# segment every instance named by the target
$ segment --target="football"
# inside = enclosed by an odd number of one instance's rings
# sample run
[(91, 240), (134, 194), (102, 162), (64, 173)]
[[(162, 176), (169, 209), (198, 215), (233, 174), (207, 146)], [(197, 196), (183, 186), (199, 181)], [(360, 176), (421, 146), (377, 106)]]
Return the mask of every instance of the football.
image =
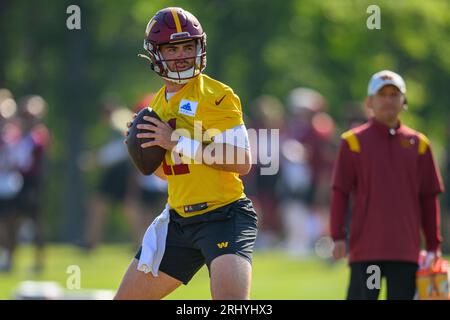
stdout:
[(154, 140), (150, 138), (137, 138), (137, 133), (144, 133), (149, 131), (136, 128), (138, 124), (150, 124), (142, 118), (146, 116), (155, 118), (161, 121), (160, 117), (149, 107), (141, 110), (133, 121), (128, 133), (127, 142), (128, 152), (134, 164), (143, 175), (151, 175), (161, 164), (164, 158), (166, 151), (165, 149), (159, 146), (153, 146), (142, 149), (141, 144)]

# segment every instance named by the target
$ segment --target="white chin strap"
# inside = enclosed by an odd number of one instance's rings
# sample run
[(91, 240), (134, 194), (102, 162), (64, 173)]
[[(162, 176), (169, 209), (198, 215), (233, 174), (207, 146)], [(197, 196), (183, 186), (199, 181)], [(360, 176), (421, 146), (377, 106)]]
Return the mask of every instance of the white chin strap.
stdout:
[[(200, 72), (195, 73), (195, 66), (187, 70), (180, 72), (176, 72), (168, 71), (167, 75), (167, 77), (162, 77), (166, 80), (179, 84), (184, 84), (188, 82), (195, 76)], [(166, 65), (164, 61), (163, 63), (167, 69), (167, 70), (169, 70)]]
[(161, 77), (164, 79), (170, 82), (172, 82), (178, 84), (185, 84), (191, 80), (193, 78), (188, 79), (178, 80), (171, 79), (166, 77)]

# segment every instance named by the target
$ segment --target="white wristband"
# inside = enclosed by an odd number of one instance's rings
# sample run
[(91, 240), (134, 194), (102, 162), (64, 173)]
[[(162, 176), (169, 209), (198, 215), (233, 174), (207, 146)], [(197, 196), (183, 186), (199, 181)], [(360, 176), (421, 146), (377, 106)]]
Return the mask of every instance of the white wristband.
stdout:
[(214, 136), (214, 142), (217, 143), (229, 144), (234, 146), (248, 150), (250, 150), (248, 133), (246, 127), (242, 124), (226, 130), (218, 135)]
[(177, 153), (181, 153), (182, 155), (194, 160), (195, 160), (195, 156), (199, 147), (201, 146), (201, 143), (195, 140), (182, 136), (180, 136), (180, 137), (177, 144), (174, 148), (173, 151)]

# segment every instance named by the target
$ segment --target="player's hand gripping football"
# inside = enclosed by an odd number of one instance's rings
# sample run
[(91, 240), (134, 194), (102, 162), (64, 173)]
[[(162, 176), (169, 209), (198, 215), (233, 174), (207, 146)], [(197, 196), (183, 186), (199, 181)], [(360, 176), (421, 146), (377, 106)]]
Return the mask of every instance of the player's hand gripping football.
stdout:
[(157, 145), (167, 150), (171, 151), (177, 144), (179, 136), (173, 135), (174, 131), (167, 123), (158, 120), (158, 119), (146, 116), (145, 115), (143, 119), (149, 122), (149, 124), (141, 124), (137, 125), (137, 129), (147, 130), (150, 132), (144, 133), (140, 133), (136, 136), (139, 138), (151, 138), (155, 140), (149, 141), (141, 144), (141, 148), (145, 148)]
[[(163, 148), (170, 151), (175, 147), (178, 141), (179, 136), (173, 133), (174, 131), (168, 124), (157, 119), (145, 116), (146, 117), (142, 118), (150, 124), (138, 124), (137, 129), (146, 130), (150, 132), (136, 134), (138, 138), (150, 138), (155, 140), (147, 142), (141, 144), (141, 148), (147, 148), (153, 146), (158, 145)], [(132, 126), (132, 122), (128, 122), (126, 127), (130, 128)], [(133, 114), (133, 119), (137, 118), (137, 114)], [(127, 137), (129, 133), (128, 129), (125, 134)]]

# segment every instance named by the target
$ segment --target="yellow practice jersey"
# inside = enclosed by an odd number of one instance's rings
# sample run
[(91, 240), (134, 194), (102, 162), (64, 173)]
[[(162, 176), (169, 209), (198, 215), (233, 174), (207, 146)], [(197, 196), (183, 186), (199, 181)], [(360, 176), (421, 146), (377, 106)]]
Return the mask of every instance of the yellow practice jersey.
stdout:
[[(181, 90), (176, 93), (167, 102), (165, 92), (165, 86), (160, 89), (153, 101), (151, 107), (162, 119), (183, 135), (202, 142), (202, 135), (209, 136), (209, 143), (214, 136), (236, 126), (243, 124), (242, 112), (239, 98), (230, 87), (203, 74), (200, 75), (188, 82)], [(216, 169), (201, 163), (194, 163), (185, 158), (175, 163), (171, 152), (166, 152), (163, 168), (168, 180), (168, 204), (182, 216), (187, 217), (204, 213), (228, 204), (245, 196), (242, 182), (238, 174)], [(207, 143), (208, 139), (203, 138), (203, 142)], [(194, 133), (194, 126), (197, 128)]]

